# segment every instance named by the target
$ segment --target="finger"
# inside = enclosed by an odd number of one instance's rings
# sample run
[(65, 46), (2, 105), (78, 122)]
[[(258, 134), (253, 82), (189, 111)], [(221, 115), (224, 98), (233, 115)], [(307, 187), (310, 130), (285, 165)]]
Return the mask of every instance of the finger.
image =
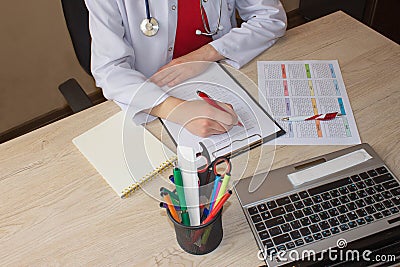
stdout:
[(213, 109), (213, 114), (209, 117), (223, 124), (228, 126), (232, 126), (237, 124), (237, 116), (230, 113), (231, 112), (226, 111), (222, 111), (214, 107), (212, 107)]
[(230, 104), (218, 102), (219, 105), (225, 109), (223, 110), (225, 110), (232, 115), (233, 121), (233, 123), (231, 124), (236, 125), (238, 122), (238, 116), (233, 108), (234, 107)]
[(172, 73), (173, 73), (173, 70), (171, 68), (167, 68), (163, 69), (165, 66), (164, 67), (158, 70), (155, 74), (150, 77), (150, 81), (156, 83), (158, 86), (160, 82), (166, 77)]
[(181, 76), (181, 70), (177, 69), (173, 72), (169, 73), (170, 74), (166, 76), (161, 80), (158, 82), (162, 85), (161, 86), (167, 85), (176, 79), (180, 80), (179, 79), (178, 77)]

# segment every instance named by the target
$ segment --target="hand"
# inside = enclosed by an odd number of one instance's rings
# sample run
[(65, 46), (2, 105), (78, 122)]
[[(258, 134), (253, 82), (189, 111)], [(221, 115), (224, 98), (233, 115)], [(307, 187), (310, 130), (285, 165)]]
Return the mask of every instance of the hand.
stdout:
[[(188, 54), (178, 58), (174, 59), (170, 62), (162, 67), (151, 77), (150, 76), (150, 81), (156, 84), (161, 87), (166, 85), (172, 87), (180, 83), (201, 73), (206, 70), (211, 62), (220, 60), (225, 58), (217, 52), (211, 45), (208, 44)], [(191, 62), (193, 64), (184, 64)]]
[(212, 135), (225, 133), (238, 123), (238, 118), (232, 107), (230, 105), (219, 102), (216, 103), (224, 108), (227, 112), (222, 111), (210, 105), (202, 100), (186, 101), (172, 97), (168, 97), (163, 103), (156, 107), (151, 112), (151, 114), (179, 124), (184, 127), (192, 133), (201, 137), (207, 137)]

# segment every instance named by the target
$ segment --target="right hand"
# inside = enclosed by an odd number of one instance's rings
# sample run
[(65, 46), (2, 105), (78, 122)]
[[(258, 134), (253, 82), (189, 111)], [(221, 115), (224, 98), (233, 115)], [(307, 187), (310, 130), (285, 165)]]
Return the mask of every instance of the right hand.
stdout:
[(179, 124), (184, 127), (192, 133), (201, 137), (207, 137), (212, 135), (225, 133), (238, 123), (238, 118), (231, 105), (226, 104), (219, 102), (216, 103), (224, 108), (227, 112), (222, 111), (212, 106), (203, 100), (186, 101), (172, 97), (169, 97), (161, 104), (152, 110), (151, 114)]

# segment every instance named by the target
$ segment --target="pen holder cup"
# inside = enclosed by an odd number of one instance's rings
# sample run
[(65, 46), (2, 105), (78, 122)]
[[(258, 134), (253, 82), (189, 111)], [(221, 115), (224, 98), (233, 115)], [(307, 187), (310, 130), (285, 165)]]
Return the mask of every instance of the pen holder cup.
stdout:
[(176, 237), (178, 243), (183, 250), (191, 254), (197, 255), (201, 255), (206, 254), (216, 249), (219, 245), (222, 240), (223, 235), (222, 220), (222, 208), (219, 212), (211, 221), (206, 224), (197, 226), (186, 226), (174, 220), (168, 209), (167, 210), (168, 216), (174, 225)]

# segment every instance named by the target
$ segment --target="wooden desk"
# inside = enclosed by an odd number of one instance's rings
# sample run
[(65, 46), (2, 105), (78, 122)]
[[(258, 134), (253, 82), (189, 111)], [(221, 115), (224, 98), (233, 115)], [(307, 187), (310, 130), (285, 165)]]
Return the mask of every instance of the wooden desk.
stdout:
[[(223, 214), (224, 237), (219, 247), (213, 252), (205, 256), (192, 256), (182, 251), (175, 241), (174, 231), (164, 212), (158, 208), (158, 203), (140, 191), (124, 201), (119, 198), (72, 144), (70, 140), (119, 111), (113, 103), (107, 102), (1, 145), (0, 168), (0, 264), (13, 266), (40, 265), (156, 265), (168, 266), (174, 264), (189, 265), (220, 266), (232, 265), (241, 266), (256, 266), (262, 264), (257, 258), (257, 246), (234, 195)], [(344, 14), (339, 12), (291, 30), (274, 46), (244, 68), (243, 72), (256, 81), (256, 60), (283, 60), (338, 59), (351, 102), (362, 141), (370, 143), (386, 162), (396, 175), (400, 175), (400, 115), (400, 47)], [(273, 167), (277, 167), (343, 148), (343, 146), (282, 146), (277, 148)]]

